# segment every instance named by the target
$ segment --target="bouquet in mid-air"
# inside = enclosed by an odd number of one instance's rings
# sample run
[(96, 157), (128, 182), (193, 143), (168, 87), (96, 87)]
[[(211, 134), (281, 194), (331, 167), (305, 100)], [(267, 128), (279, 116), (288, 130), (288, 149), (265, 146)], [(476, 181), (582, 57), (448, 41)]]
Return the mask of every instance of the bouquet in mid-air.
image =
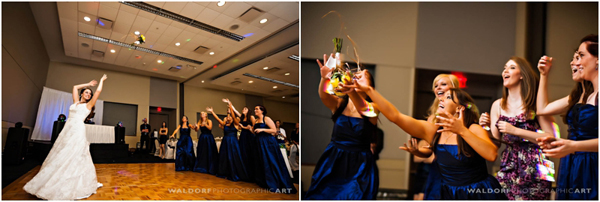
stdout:
[(334, 48), (335, 56), (331, 55), (327, 61), (326, 60), (325, 66), (329, 67), (329, 68), (333, 69), (330, 77), (327, 83), (325, 91), (330, 94), (342, 97), (346, 94), (336, 90), (341, 89), (340, 83), (349, 84), (348, 82), (353, 80), (354, 75), (355, 71), (352, 71), (346, 62), (346, 67), (343, 66), (340, 52), (341, 52), (343, 39), (339, 38), (334, 38), (333, 40), (334, 44)]

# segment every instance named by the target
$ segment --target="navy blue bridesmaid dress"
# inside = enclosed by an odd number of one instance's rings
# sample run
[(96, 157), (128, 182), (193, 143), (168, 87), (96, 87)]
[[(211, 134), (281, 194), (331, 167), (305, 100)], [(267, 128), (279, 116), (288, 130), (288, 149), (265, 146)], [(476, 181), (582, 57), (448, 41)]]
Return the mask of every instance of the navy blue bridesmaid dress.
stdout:
[(217, 175), (219, 177), (224, 177), (232, 181), (247, 180), (249, 179), (242, 159), (240, 150), (237, 138), (237, 129), (233, 126), (224, 125), (224, 136), (220, 145), (219, 160)]
[(175, 163), (175, 167), (176, 171), (189, 171), (193, 170), (194, 165), (195, 161), (195, 155), (193, 151), (193, 144), (192, 140), (190, 136), (190, 128), (180, 128), (180, 137), (177, 143), (176, 159)]
[(216, 175), (218, 167), (219, 158), (216, 143), (210, 129), (209, 130), (206, 126), (200, 127), (201, 133), (198, 139), (197, 150), (197, 156), (193, 172), (207, 173), (211, 174)]
[[(257, 184), (262, 187), (267, 188), (272, 192), (280, 193), (293, 194), (297, 193), (289, 174), (279, 146), (279, 144), (274, 136), (265, 132), (261, 132), (255, 135), (255, 140), (257, 144), (256, 148), (257, 152), (255, 157), (256, 161), (255, 178)], [(264, 128), (268, 129), (269, 128), (265, 123), (263, 118), (262, 123), (255, 123), (254, 129)]]
[(440, 200), (441, 198), (441, 191), (442, 177), (440, 174), (437, 163), (437, 156), (433, 161), (430, 166), (429, 174), (425, 186), (423, 193), (424, 193), (424, 199), (427, 200)]
[[(558, 173), (557, 186), (556, 191), (557, 195), (556, 199), (563, 200), (598, 200), (598, 152), (576, 152), (560, 159), (560, 165)], [(567, 123), (569, 127), (568, 131), (569, 133), (568, 139), (576, 141), (594, 139), (598, 139), (598, 106), (587, 104), (578, 104), (573, 106), (567, 115)]]
[(339, 115), (336, 120), (333, 130), (331, 141), (316, 165), (312, 178), (310, 187), (306, 195), (305, 199), (333, 200), (332, 199), (344, 200), (355, 199), (375, 200), (378, 190), (379, 182), (378, 169), (374, 158), (370, 149), (370, 140), (376, 129), (376, 126), (369, 122), (367, 118), (350, 117), (343, 115)]
[(508, 200), (508, 198), (502, 190), (501, 186), (496, 178), (487, 173), (487, 167), (486, 160), (477, 153), (473, 152), (472, 156), (468, 157), (463, 154), (458, 154), (458, 145), (435, 144), (434, 148), (434, 152), (436, 156), (438, 168), (442, 177), (441, 190), (441, 200)]
[[(242, 154), (242, 157), (248, 176), (254, 176), (254, 171), (255, 167), (254, 163), (255, 159), (255, 137), (253, 133), (249, 130), (247, 129), (242, 129), (239, 139), (239, 147)], [(241, 124), (245, 127), (251, 124), (249, 121), (243, 121), (239, 123)], [(253, 181), (254, 179), (255, 178), (250, 179)]]

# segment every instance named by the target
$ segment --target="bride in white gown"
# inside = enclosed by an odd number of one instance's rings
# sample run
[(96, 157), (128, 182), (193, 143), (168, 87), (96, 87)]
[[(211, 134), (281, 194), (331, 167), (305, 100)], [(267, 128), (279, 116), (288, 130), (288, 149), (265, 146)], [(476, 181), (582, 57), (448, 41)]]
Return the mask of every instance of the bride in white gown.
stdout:
[[(95, 104), (102, 90), (103, 82), (107, 77), (105, 74), (98, 85), (95, 95), (89, 87), (95, 86), (98, 82), (94, 80), (86, 84), (77, 85), (73, 87), (73, 99), (74, 103), (69, 107), (69, 116), (63, 129), (60, 133), (37, 175), (32, 178), (23, 188), (25, 191), (42, 199), (55, 200), (69, 200), (86, 198), (95, 193), (98, 188), (102, 187), (102, 184), (97, 182), (96, 171), (90, 154), (89, 147), (90, 143), (86, 140), (86, 129), (84, 124), (84, 120), (88, 115)], [(77, 94), (81, 88), (81, 94)]]

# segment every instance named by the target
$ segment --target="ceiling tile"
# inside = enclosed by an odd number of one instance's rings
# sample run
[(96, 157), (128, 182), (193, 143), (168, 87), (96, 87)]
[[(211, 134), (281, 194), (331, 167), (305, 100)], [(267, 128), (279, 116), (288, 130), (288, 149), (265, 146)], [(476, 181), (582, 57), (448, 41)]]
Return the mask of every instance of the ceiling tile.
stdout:
[(158, 16), (157, 15), (146, 11), (140, 10), (138, 14), (138, 16), (139, 16), (152, 20), (156, 20), (154, 19)]
[(175, 54), (179, 49), (178, 47), (170, 46), (168, 46), (165, 50), (164, 52), (175, 55)]
[(76, 2), (57, 2), (57, 6), (62, 6), (68, 9), (75, 10), (79, 10), (78, 7), (78, 3)]
[(107, 43), (99, 41), (94, 40), (93, 45), (93, 50), (103, 51), (104, 52), (107, 46)]
[(202, 44), (206, 42), (209, 38), (201, 35), (197, 35), (193, 37), (190, 41), (191, 42), (196, 42)]
[(126, 34), (121, 33), (113, 31), (111, 34), (110, 39), (121, 42), (125, 42), (126, 36)]
[(222, 6), (218, 6), (217, 3), (219, 2), (209, 2), (209, 3), (206, 7), (221, 13), (225, 10), (230, 6), (233, 4), (237, 3), (235, 2), (230, 2), (226, 1), (226, 3)]
[(189, 41), (186, 40), (189, 39), (191, 40), (196, 34), (195, 34), (191, 32), (183, 30), (178, 36), (177, 36), (175, 40), (178, 42), (180, 42), (182, 46)]
[(157, 2), (149, 1), (145, 3), (147, 3), (153, 5), (157, 7), (162, 8), (165, 3), (166, 2)]
[(166, 45), (166, 46), (170, 45), (172, 41), (173, 41), (175, 37), (170, 36), (166, 35), (162, 35), (157, 41), (156, 44)]
[(186, 27), (184, 30), (195, 34), (196, 34), (202, 31), (202, 30), (199, 29), (191, 26)]
[(151, 25), (153, 22), (152, 20), (139, 16), (138, 15), (132, 25), (132, 27), (129, 33), (133, 33), (136, 31), (142, 32), (140, 33), (143, 34), (148, 31), (151, 26)]
[(97, 15), (99, 7), (99, 2), (78, 2), (78, 10), (80, 11), (94, 15)]
[(269, 32), (274, 32), (280, 29), (289, 24), (289, 23), (279, 18), (274, 21), (270, 22), (261, 29), (263, 29)]
[(182, 23), (177, 21), (173, 21), (170, 25), (171, 26), (176, 27), (183, 30), (187, 28), (190, 25)]
[[(251, 25), (255, 26), (259, 28), (263, 28), (265, 26), (269, 24), (277, 19), (278, 19), (278, 17), (272, 14), (265, 12), (250, 23), (250, 25)], [(267, 19), (267, 22), (262, 24), (259, 22), (263, 19)]]
[(224, 13), (222, 14), (228, 15), (228, 16), (233, 18), (237, 18), (240, 16), (250, 8), (253, 6), (243, 2), (232, 2), (230, 6), (222, 12)]
[[(233, 33), (235, 33), (240, 35), (245, 36), (252, 33), (253, 34), (256, 30), (260, 29), (256, 27), (251, 25), (247, 25), (245, 26), (240, 28)], [(249, 37), (251, 37), (250, 35)]]
[[(78, 11), (75, 6), (75, 9), (73, 9), (69, 6), (72, 6), (73, 4), (70, 5), (68, 3), (64, 2), (58, 2), (57, 5), (58, 13), (60, 18), (63, 18), (73, 20), (78, 20)], [(74, 4), (76, 6), (76, 4), (75, 2)]]
[(146, 43), (144, 44), (148, 45), (148, 46), (153, 44), (156, 43), (156, 42), (161, 35), (162, 34), (152, 31), (148, 31), (148, 32), (144, 34), (146, 38)]
[(100, 6), (104, 5), (105, 6), (111, 7), (117, 9), (119, 9), (121, 5), (121, 3), (117, 2), (100, 2)]
[(114, 21), (115, 21), (119, 10), (116, 8), (111, 7), (104, 4), (100, 4), (100, 7), (98, 13), (98, 17), (100, 17)]
[(136, 17), (136, 15), (123, 11), (119, 11), (117, 18), (113, 26), (113, 31), (119, 32), (122, 33), (128, 33)]
[(163, 10), (166, 10), (175, 13), (180, 13), (185, 6), (186, 6), (187, 2), (166, 2), (164, 6), (163, 5)]
[(201, 5), (205, 7), (208, 6), (209, 3), (214, 3), (212, 2), (193, 2), (200, 5)]
[(258, 2), (254, 4), (254, 7), (257, 7), (259, 9), (267, 12), (271, 10), (271, 9), (276, 7), (278, 3), (272, 2)]
[(225, 30), (228, 29), (227, 25), (233, 21), (233, 18), (223, 14), (220, 14), (218, 17), (208, 24)]
[(162, 44), (156, 43), (158, 44), (154, 44), (152, 48), (153, 50), (160, 51), (164, 51), (164, 50), (167, 46), (167, 44)]
[(95, 32), (94, 35), (105, 38), (110, 38), (112, 32), (113, 31), (109, 29), (97, 28), (96, 30), (95, 28)]
[(120, 6), (120, 11), (122, 11), (130, 13), (136, 15), (138, 14), (140, 10), (131, 6), (129, 6), (124, 4)]
[(189, 2), (183, 9), (180, 13), (182, 15), (189, 18), (194, 19), (200, 14), (203, 9), (206, 7), (193, 2)]
[(85, 33), (86, 33), (90, 34), (95, 33), (95, 26), (85, 23), (79, 22), (78, 25), (78, 31)]
[(299, 15), (298, 4), (296, 3), (278, 3), (278, 4), (275, 8), (268, 12), (270, 13), (284, 19), (285, 20), (291, 22), (299, 19)]
[(151, 25), (147, 32), (153, 32), (158, 34), (157, 38), (158, 37), (164, 33), (170, 25), (159, 22), (156, 19)]
[(219, 17), (219, 12), (216, 11), (209, 8), (207, 8), (205, 9), (194, 19), (200, 22), (208, 24), (208, 23), (213, 21), (218, 15)]
[(178, 36), (178, 35), (184, 30), (173, 26), (169, 26), (165, 32), (164, 31), (163, 35), (169, 36), (174, 38)]
[(154, 20), (156, 21), (154, 22), (159, 22), (164, 24), (169, 25), (171, 24), (173, 20), (160, 16), (157, 16)]

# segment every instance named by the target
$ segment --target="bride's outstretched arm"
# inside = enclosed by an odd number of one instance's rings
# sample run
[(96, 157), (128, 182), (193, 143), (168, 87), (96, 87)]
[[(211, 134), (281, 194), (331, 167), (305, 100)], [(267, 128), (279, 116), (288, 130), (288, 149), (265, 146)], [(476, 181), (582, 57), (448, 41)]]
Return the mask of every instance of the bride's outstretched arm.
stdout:
[(91, 109), (95, 104), (102, 91), (103, 87), (103, 83), (107, 78), (106, 74), (104, 74), (96, 90), (96, 92), (88, 103), (87, 106), (87, 107), (90, 111)]
[(74, 103), (77, 103), (79, 100), (79, 93), (78, 91), (82, 88), (87, 87), (91, 87), (95, 86), (98, 82), (95, 80), (93, 80), (88, 83), (76, 85), (73, 87), (73, 91), (72, 94)]

